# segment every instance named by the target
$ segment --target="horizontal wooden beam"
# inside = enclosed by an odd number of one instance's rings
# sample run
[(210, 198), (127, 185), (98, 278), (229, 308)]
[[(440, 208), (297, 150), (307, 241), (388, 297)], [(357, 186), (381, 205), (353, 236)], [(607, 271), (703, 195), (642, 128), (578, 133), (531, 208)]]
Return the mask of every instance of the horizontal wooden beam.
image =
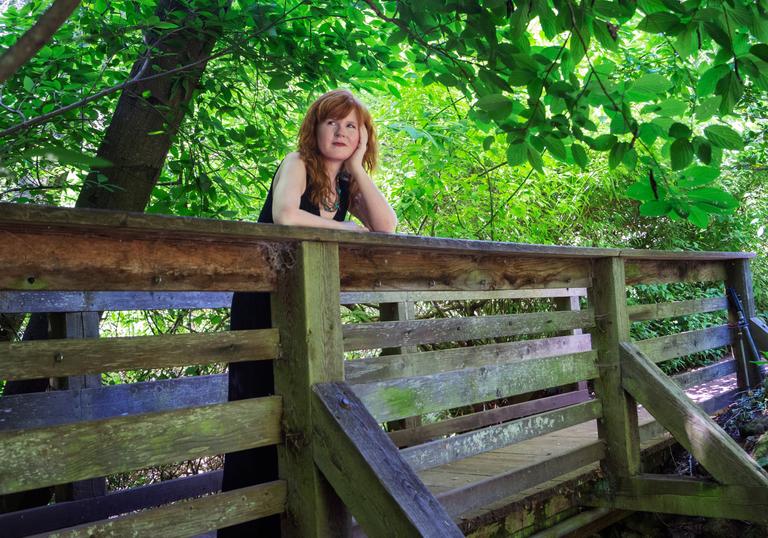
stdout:
[(620, 345), (621, 355), (622, 386), (661, 423), (674, 437), (683, 446), (706, 468), (715, 479), (724, 484), (738, 484), (747, 486), (768, 487), (768, 474), (726, 433), (701, 409), (688, 399), (685, 393), (639, 350), (630, 343), (625, 342)]
[(417, 471), (447, 464), (454, 461), (486, 452), (595, 419), (601, 416), (601, 406), (599, 400), (592, 400), (580, 404), (485, 428), (471, 432), (433, 441), (425, 444), (405, 449), (400, 452), (407, 462)]
[(319, 383), (313, 389), (316, 396), (312, 413), (315, 437), (312, 446), (316, 464), (369, 536), (383, 536), (445, 538), (464, 536), (446, 512), (402, 457), (398, 451), (350, 388), (345, 383)]
[(0, 397), (0, 431), (47, 427), (77, 422), (164, 411), (227, 402), (227, 374), (204, 376), (192, 376), (147, 382), (129, 383), (76, 390), (63, 390)]
[(145, 368), (149, 369), (219, 362), (231, 362), (275, 359), (279, 352), (279, 337), (277, 329), (255, 330), (212, 333), (180, 334), (116, 338), (44, 340), (6, 343), (0, 343), (0, 379), (12, 380), (45, 377), (57, 377)]
[(525, 340), (503, 343), (463, 347), (441, 350), (382, 356), (348, 361), (345, 362), (345, 380), (351, 384), (366, 383), (395, 378), (421, 376), (447, 371), (476, 367), (496, 365), (526, 358), (541, 358), (558, 355), (587, 351), (591, 349), (591, 340), (589, 334), (581, 334), (539, 339)]
[(563, 331), (594, 326), (594, 314), (592, 310), (575, 311), (538, 312), (532, 313), (491, 316), (464, 317), (407, 321), (392, 321), (345, 325), (343, 329), (344, 345), (345, 350), (370, 349), (452, 341), (459, 341)]
[(675, 358), (710, 349), (731, 345), (733, 341), (733, 329), (726, 324), (703, 329), (684, 332), (650, 339), (635, 341), (634, 344), (640, 351), (654, 362), (658, 363)]
[(161, 235), (149, 235), (133, 238), (92, 233), (58, 233), (54, 230), (19, 229), (11, 230), (0, 228), (6, 230), (2, 252), (10, 255), (0, 255), (0, 290), (103, 291), (164, 291), (168, 290), (245, 291), (271, 291), (275, 288), (281, 251), (277, 246), (266, 243), (248, 245), (228, 242), (213, 242), (190, 238), (168, 238)]
[(220, 491), (223, 471), (218, 470), (133, 488), (110, 492), (102, 496), (57, 503), (0, 515), (0, 526), (3, 530), (3, 538), (19, 538), (109, 518), (114, 516), (213, 493)]
[(726, 297), (715, 297), (713, 298), (707, 298), (673, 302), (648, 304), (630, 305), (627, 306), (627, 310), (631, 322), (660, 319), (690, 315), (692, 314), (725, 310), (728, 308), (728, 302)]
[(419, 426), (389, 432), (390, 439), (399, 447), (415, 446), (444, 436), (468, 431), (547, 411), (581, 403), (589, 400), (591, 395), (585, 390), (578, 390), (532, 400), (520, 403), (497, 407), (432, 423), (423, 424)]
[(38, 313), (61, 312), (89, 312), (141, 310), (230, 308), (232, 297), (232, 292), (154, 292), (120, 291), (114, 292), (92, 291), (57, 292), (53, 291), (0, 291), (0, 313)]
[(181, 410), (124, 417), (38, 429), (0, 433), (0, 461), (4, 462), (0, 469), (0, 494), (15, 492), (105, 475), (171, 462), (274, 444), (280, 442), (282, 403), (281, 397), (273, 396)]
[(95, 536), (161, 536), (171, 538), (183, 538), (199, 535), (206, 532), (283, 512), (287, 493), (286, 483), (282, 481), (275, 481), (198, 498), (184, 500), (173, 504), (121, 516), (39, 535), (54, 538), (89, 538)]
[(760, 351), (764, 352), (768, 351), (768, 325), (760, 318), (754, 317), (749, 320), (750, 332), (754, 340), (756, 345)]
[(697, 261), (689, 260), (676, 260), (628, 259), (625, 264), (626, 285), (651, 284), (659, 284), (683, 282), (708, 282), (725, 280), (726, 274), (725, 262), (718, 260)]
[(681, 388), (686, 389), (696, 385), (704, 384), (719, 378), (734, 374), (736, 371), (736, 362), (734, 359), (726, 360), (710, 365), (671, 376), (671, 377)]
[(521, 255), (581, 257), (598, 257), (617, 256), (627, 258), (660, 259), (684, 259), (697, 260), (751, 258), (755, 254), (738, 252), (686, 252), (553, 246), (412, 236), (393, 234), (363, 234), (333, 230), (241, 222), (200, 219), (93, 209), (74, 209), (22, 204), (0, 203), (0, 230), (41, 228), (51, 233), (71, 233), (87, 231), (124, 236), (190, 238), (208, 241), (251, 242), (262, 240), (289, 242), (310, 241), (337, 242), (343, 245), (373, 245), (404, 249), (409, 248), (424, 250)]
[(735, 485), (723, 485), (695, 478), (663, 475), (641, 475), (637, 477), (622, 480), (615, 495), (599, 498), (593, 495), (588, 498), (587, 504), (631, 510), (704, 517), (743, 520), (764, 524), (768, 524), (768, 488), (762, 487)]
[(455, 518), (474, 510), (478, 509), (542, 483), (600, 460), (605, 456), (604, 445), (602, 441), (594, 441), (570, 452), (523, 467), (492, 477), (437, 495), (437, 497), (451, 516)]
[(452, 301), (520, 299), (556, 298), (563, 297), (586, 297), (587, 293), (586, 288), (554, 288), (552, 289), (511, 289), (468, 291), (380, 291), (342, 292), (341, 297), (341, 304), (382, 303), (411, 302), (438, 301)]
[(594, 378), (597, 374), (596, 352), (590, 351), (570, 355), (517, 361), (509, 364), (460, 370), (420, 377), (396, 379), (373, 383), (354, 385), (353, 389), (377, 420), (384, 422), (501, 398)]

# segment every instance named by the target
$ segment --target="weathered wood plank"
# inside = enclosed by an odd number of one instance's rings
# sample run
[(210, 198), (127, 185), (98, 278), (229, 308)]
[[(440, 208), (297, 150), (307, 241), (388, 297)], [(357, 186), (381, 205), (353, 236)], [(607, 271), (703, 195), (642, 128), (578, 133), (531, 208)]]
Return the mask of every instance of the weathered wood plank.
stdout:
[(140, 238), (125, 238), (93, 233), (59, 234), (45, 230), (39, 231), (17, 229), (4, 234), (3, 252), (13, 253), (12, 257), (0, 255), (0, 290), (112, 291), (127, 290), (151, 291), (176, 290), (230, 291), (235, 290), (258, 291), (271, 291), (274, 287), (278, 268), (271, 251), (277, 247), (266, 244), (243, 244), (174, 238), (151, 235)]
[(453, 371), (427, 376), (397, 379), (365, 384), (354, 385), (353, 389), (377, 420), (382, 422), (486, 401), (593, 378), (598, 374), (595, 363), (596, 353), (590, 351), (563, 356), (523, 360), (510, 364)]
[(66, 390), (5, 396), (0, 399), (0, 431), (39, 428), (76, 422), (163, 411), (227, 402), (227, 384), (226, 373), (207, 376), (194, 376), (148, 382), (124, 384), (77, 390)]
[(722, 485), (714, 482), (688, 477), (657, 475), (641, 475), (622, 483), (619, 492), (609, 497), (605, 496), (600, 499), (592, 496), (587, 503), (631, 510), (705, 517), (744, 520), (764, 524), (768, 523), (768, 488), (736, 485)]
[(118, 515), (217, 492), (221, 490), (222, 472), (220, 470), (171, 480), (140, 487), (112, 492), (102, 497), (59, 503), (0, 515), (0, 526), (3, 530), (3, 538), (19, 538), (109, 518)]
[(0, 433), (0, 459), (4, 464), (0, 469), (0, 494), (67, 482), (155, 465), (248, 448), (273, 444), (280, 442), (282, 405), (282, 398), (274, 396), (189, 409), (58, 426), (50, 428)]
[[(379, 317), (380, 321), (410, 321), (416, 319), (415, 303), (410, 301), (405, 302), (393, 303), (379, 303), (380, 316)], [(387, 430), (399, 429), (410, 427), (416, 427), (421, 424), (421, 416), (415, 416), (413, 417), (407, 417), (398, 421), (392, 422), (386, 425)], [(380, 356), (395, 356), (405, 354), (411, 354), (419, 352), (418, 346), (399, 346), (390, 348), (382, 348)], [(345, 361), (345, 378), (347, 373)]]
[(521, 314), (433, 319), (409, 321), (393, 321), (346, 325), (343, 329), (345, 350), (369, 349), (426, 343), (433, 343), (502, 337), (526, 334), (553, 332), (594, 326), (594, 314), (591, 309), (573, 312), (541, 312)]
[(118, 517), (82, 525), (54, 532), (37, 535), (37, 537), (62, 538), (118, 537), (131, 536), (161, 536), (171, 538), (186, 538), (220, 528), (283, 512), (286, 499), (287, 489), (284, 481), (276, 481), (193, 499), (189, 499), (168, 505)]
[(632, 344), (623, 341), (621, 349), (622, 384), (675, 438), (682, 445), (722, 484), (737, 484), (749, 486), (768, 486), (768, 474), (757, 465), (730, 436), (726, 433), (703, 411), (686, 397), (684, 392)]
[(515, 289), (493, 290), (463, 291), (363, 291), (357, 292), (351, 291), (341, 293), (341, 304), (380, 303), (390, 303), (436, 301), (496, 300), (501, 299), (522, 299), (587, 296), (586, 288), (555, 288), (553, 289)]
[(679, 282), (705, 282), (725, 280), (726, 274), (725, 261), (711, 260), (679, 260), (627, 259), (626, 264), (626, 285), (674, 283)]
[(50, 233), (75, 232), (82, 229), (131, 236), (159, 235), (165, 237), (181, 237), (225, 241), (253, 241), (261, 239), (292, 242), (303, 241), (335, 242), (352, 245), (374, 245), (427, 250), (464, 251), (480, 253), (502, 253), (510, 255), (531, 254), (542, 256), (559, 256), (586, 257), (621, 256), (626, 258), (699, 260), (749, 258), (755, 254), (738, 252), (689, 252), (571, 247), (463, 240), (390, 234), (368, 234), (311, 228), (189, 218), (93, 209), (77, 209), (21, 204), (0, 203), (0, 229), (39, 227)]
[(279, 476), (288, 483), (287, 517), (282, 519), (282, 535), (323, 538), (329, 536), (345, 537), (352, 522), (348, 511), (314, 464), (312, 453), (308, 446), (314, 444), (313, 403), (312, 386), (316, 383), (331, 381), (343, 381), (344, 374), (339, 297), (339, 262), (337, 245), (329, 243), (302, 243), (297, 246), (294, 262), (280, 277), (277, 290), (271, 298), (271, 317), (273, 325), (279, 328), (283, 359), (274, 363), (275, 392), (284, 396), (286, 403), (283, 420), (286, 442), (278, 446)]
[(347, 291), (422, 290), (455, 291), (540, 288), (588, 287), (591, 283), (590, 265), (588, 259), (556, 258), (547, 258), (536, 256), (496, 256), (488, 254), (458, 254), (425, 250), (407, 249), (359, 247), (347, 247), (340, 250), (341, 289)]
[(723, 361), (707, 366), (672, 376), (671, 377), (680, 387), (684, 389), (711, 381), (715, 379), (735, 373), (736, 369), (735, 361), (731, 359)]
[(589, 335), (575, 335), (466, 347), (353, 360), (345, 362), (345, 377), (350, 384), (364, 383), (402, 377), (413, 377), (466, 368), (497, 365), (525, 358), (541, 358), (591, 350), (591, 339)]
[(188, 309), (228, 308), (231, 304), (232, 292), (108, 292), (96, 291), (74, 292), (22, 291), (0, 291), (0, 313), (39, 313), (62, 312), (91, 312), (137, 310)]
[(473, 510), (483, 507), (541, 483), (599, 460), (606, 456), (603, 441), (594, 441), (568, 453), (546, 460), (522, 467), (437, 495), (438, 499), (452, 517), (458, 517)]
[(675, 302), (633, 305), (628, 305), (627, 308), (630, 320), (634, 322), (639, 321), (660, 319), (683, 316), (699, 313), (723, 310), (728, 309), (728, 302), (726, 297), (715, 297), (713, 298), (707, 298)]
[(269, 360), (278, 357), (279, 335), (276, 329), (213, 333), (189, 334), (74, 340), (54, 340), (0, 343), (0, 379), (26, 379), (40, 377), (53, 377), (144, 368), (159, 368), (216, 362), (233, 362), (249, 360)]
[(595, 382), (595, 392), (603, 405), (603, 417), (597, 421), (599, 438), (606, 442), (606, 458), (601, 464), (610, 481), (614, 482), (619, 476), (630, 476), (639, 472), (640, 460), (640, 451), (637, 408), (636, 402), (621, 387), (620, 357), (618, 349), (619, 342), (629, 339), (629, 321), (626, 309), (625, 261), (618, 259), (601, 259), (594, 262), (594, 277), (601, 284), (589, 289), (589, 303), (594, 306), (595, 316), (603, 320), (592, 332), (593, 344), (598, 351), (598, 361), (601, 366), (599, 378)]
[(732, 328), (725, 324), (704, 329), (684, 332), (645, 340), (635, 341), (634, 345), (645, 355), (656, 363), (701, 351), (731, 345), (733, 341)]
[(419, 479), (350, 388), (342, 383), (322, 383), (315, 385), (316, 403), (312, 410), (315, 427), (313, 449), (315, 461), (323, 473), (350, 509), (365, 531), (371, 536), (425, 537), (442, 538), (463, 536), (443, 508)]
[[(727, 276), (725, 284), (727, 288), (733, 288), (741, 301), (745, 319), (747, 322), (756, 315), (756, 308), (753, 294), (752, 277), (749, 260), (731, 260), (726, 263), (727, 271)], [(740, 334), (741, 330), (737, 328), (734, 332), (734, 342), (733, 351), (737, 366), (737, 378), (738, 386), (743, 389), (756, 388), (762, 383), (761, 369), (753, 362), (761, 357), (754, 357), (745, 335)], [(735, 309), (731, 308), (728, 314), (730, 324), (737, 324), (738, 318)]]
[(442, 436), (457, 433), (461, 433), (494, 424), (502, 423), (510, 420), (581, 403), (590, 399), (590, 395), (582, 391), (573, 391), (567, 393), (541, 398), (525, 402), (490, 409), (420, 426), (416, 428), (390, 432), (389, 437), (398, 447), (412, 446), (436, 439)]
[(598, 399), (506, 423), (408, 448), (401, 451), (403, 458), (417, 471), (446, 464), (461, 459), (499, 448), (541, 435), (566, 428), (599, 417), (602, 411)]
[(752, 335), (758, 349), (762, 352), (768, 351), (768, 326), (761, 318), (753, 317), (749, 320), (750, 330)]

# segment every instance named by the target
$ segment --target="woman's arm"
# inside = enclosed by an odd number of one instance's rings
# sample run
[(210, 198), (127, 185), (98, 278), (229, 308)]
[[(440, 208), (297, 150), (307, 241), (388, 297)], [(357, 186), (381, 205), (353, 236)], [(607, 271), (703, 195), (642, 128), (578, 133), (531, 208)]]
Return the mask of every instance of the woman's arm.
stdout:
[(346, 230), (353, 231), (366, 231), (354, 222), (341, 222), (321, 217), (300, 209), (301, 197), (306, 188), (306, 168), (298, 153), (293, 152), (286, 157), (277, 172), (273, 186), (273, 199), (272, 212), (273, 220), (276, 224)]
[(347, 169), (352, 175), (358, 187), (359, 193), (350, 203), (350, 212), (358, 218), (372, 231), (394, 233), (397, 226), (397, 218), (394, 211), (365, 170), (362, 164), (363, 157), (367, 148), (368, 134), (366, 129), (363, 125), (360, 130), (360, 140), (357, 150), (347, 161)]

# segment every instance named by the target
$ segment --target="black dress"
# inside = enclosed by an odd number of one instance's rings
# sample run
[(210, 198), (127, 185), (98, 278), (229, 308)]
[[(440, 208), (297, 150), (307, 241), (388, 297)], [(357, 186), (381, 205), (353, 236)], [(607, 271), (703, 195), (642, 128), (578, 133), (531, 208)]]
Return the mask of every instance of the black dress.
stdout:
[[(222, 491), (227, 491), (278, 479), (277, 449), (274, 445), (225, 454)], [(229, 364), (228, 401), (271, 395), (274, 393), (273, 361), (248, 361)], [(265, 292), (236, 292), (233, 296), (231, 314), (230, 331), (271, 328), (271, 313), (270, 294)], [(280, 537), (280, 515), (275, 515), (218, 530), (218, 538), (247, 537)], [(345, 221), (349, 204), (349, 180), (339, 179), (340, 191), (339, 207), (333, 218), (337, 221)], [(259, 223), (273, 223), (272, 212), (274, 177), (269, 192), (258, 219)], [(311, 188), (308, 180), (307, 188), (301, 197), (299, 208), (320, 217), (319, 208), (310, 201)]]

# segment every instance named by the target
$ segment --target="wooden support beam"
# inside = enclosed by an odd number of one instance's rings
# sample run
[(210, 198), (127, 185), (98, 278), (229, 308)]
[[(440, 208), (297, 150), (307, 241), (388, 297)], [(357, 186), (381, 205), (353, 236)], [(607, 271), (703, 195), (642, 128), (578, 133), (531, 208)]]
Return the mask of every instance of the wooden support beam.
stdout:
[(281, 397), (273, 396), (183, 410), (125, 417), (39, 429), (0, 433), (0, 494), (64, 483), (166, 463), (278, 443), (280, 439)]
[(221, 528), (283, 512), (286, 499), (286, 485), (284, 481), (276, 481), (193, 499), (188, 499), (173, 504), (47, 533), (36, 535), (31, 538), (89, 538), (95, 536), (162, 536), (166, 538), (184, 538), (197, 535)]
[(52, 340), (4, 343), (0, 343), (0, 379), (26, 379), (40, 377), (54, 377), (145, 368), (159, 368), (216, 362), (233, 362), (249, 360), (269, 360), (278, 357), (279, 335), (276, 329), (212, 333), (187, 334), (77, 340)]
[(633, 342), (637, 348), (654, 362), (658, 363), (682, 356), (701, 351), (727, 346), (733, 344), (733, 329), (726, 324), (702, 329), (683, 332), (660, 337), (637, 341)]
[(424, 301), (458, 301), (481, 300), (516, 299), (526, 299), (560, 297), (572, 297), (587, 296), (586, 288), (564, 288), (540, 289), (533, 288), (529, 289), (510, 289), (463, 291), (362, 291), (358, 292), (350, 291), (341, 293), (341, 304), (417, 302)]
[(707, 261), (703, 260), (663, 260), (641, 259), (626, 259), (626, 284), (634, 286), (640, 284), (659, 284), (683, 282), (702, 282), (723, 281), (726, 276), (726, 261), (712, 260)]
[(718, 311), (728, 309), (728, 300), (724, 297), (716, 297), (664, 303), (629, 305), (627, 309), (629, 315), (630, 321), (634, 322), (648, 320), (652, 320), (684, 316), (698, 313)]
[(581, 352), (591, 350), (591, 339), (589, 335), (575, 335), (482, 345), (455, 348), (353, 360), (345, 363), (345, 379), (351, 384), (367, 383), (389, 379), (429, 375), (459, 369), (501, 365), (528, 358), (542, 358)]
[(701, 409), (688, 399), (684, 391), (670, 379), (649, 359), (630, 343), (622, 342), (621, 347), (622, 386), (631, 394), (670, 432), (679, 443), (683, 446), (722, 484), (736, 484), (759, 487), (768, 487), (768, 474), (726, 433)]
[(556, 431), (598, 418), (602, 413), (600, 403), (597, 399), (513, 421), (454, 436), (401, 450), (402, 457), (417, 471), (434, 467), (493, 450), (535, 437)]
[(723, 485), (713, 482), (694, 478), (674, 476), (644, 474), (622, 482), (616, 494), (610, 496), (590, 495), (584, 504), (629, 510), (752, 521), (763, 525), (768, 524), (768, 488), (761, 486)]
[(594, 326), (594, 313), (590, 310), (571, 312), (541, 312), (521, 314), (401, 321), (380, 322), (361, 324), (344, 325), (344, 350), (370, 349), (431, 343), (482, 339), (529, 334), (556, 332), (581, 328), (588, 328)]
[(155, 292), (119, 291), (115, 292), (87, 291), (64, 292), (60, 291), (0, 291), (0, 313), (40, 313), (63, 312), (91, 312), (137, 310), (190, 309), (229, 308), (232, 301), (232, 292)]
[(315, 462), (347, 505), (369, 537), (412, 537), (445, 538), (463, 536), (450, 517), (417, 476), (350, 388), (345, 383), (323, 383), (315, 385), (316, 404), (312, 411), (315, 427), (313, 449)]
[(752, 317), (749, 321), (751, 333), (758, 349), (762, 352), (768, 352), (768, 325), (760, 318), (756, 317)]
[(606, 456), (603, 467), (612, 484), (620, 477), (630, 476), (639, 472), (640, 458), (637, 406), (633, 398), (624, 391), (621, 385), (621, 365), (618, 347), (621, 340), (629, 340), (629, 321), (626, 309), (626, 286), (624, 260), (613, 258), (595, 260), (593, 269), (596, 285), (590, 289), (589, 302), (593, 307), (598, 324), (592, 331), (593, 345), (597, 350), (600, 375), (595, 381), (595, 392), (603, 405), (603, 417), (598, 422), (598, 435), (606, 444)]
[[(756, 315), (755, 299), (753, 295), (752, 276), (749, 259), (741, 260), (729, 260), (726, 265), (727, 269), (726, 287), (734, 288), (740, 299), (747, 322)], [(752, 356), (745, 337), (744, 341), (734, 341), (733, 351), (737, 364), (737, 381), (739, 388), (745, 389), (758, 387), (762, 379), (762, 373), (759, 367), (753, 361), (759, 359)], [(729, 321), (735, 323), (737, 319), (736, 312), (731, 309), (729, 313)]]
[(286, 403), (283, 419), (285, 443), (278, 446), (279, 476), (287, 482), (288, 496), (285, 516), (282, 520), (282, 535), (307, 537), (347, 536), (352, 520), (340, 499), (315, 466), (312, 455), (315, 433), (312, 410), (315, 405), (311, 387), (318, 382), (343, 381), (344, 376), (339, 297), (339, 267), (338, 248), (336, 244), (303, 242), (297, 245), (292, 264), (282, 274), (276, 291), (271, 298), (273, 326), (279, 329), (282, 352), (280, 361), (275, 361), (275, 391), (284, 397)]
[(460, 370), (420, 377), (396, 379), (374, 383), (354, 385), (353, 390), (365, 403), (372, 415), (381, 422), (487, 401), (594, 378), (597, 374), (595, 363), (595, 352), (589, 351), (570, 355), (537, 359), (527, 359), (508, 364)]

